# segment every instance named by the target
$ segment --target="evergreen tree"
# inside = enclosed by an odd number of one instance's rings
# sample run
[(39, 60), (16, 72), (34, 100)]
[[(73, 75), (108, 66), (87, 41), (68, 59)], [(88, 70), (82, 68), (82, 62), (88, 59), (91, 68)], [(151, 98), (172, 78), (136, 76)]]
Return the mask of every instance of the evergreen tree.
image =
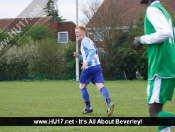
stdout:
[(47, 16), (53, 16), (56, 20), (61, 21), (66, 20), (61, 18), (63, 17), (59, 15), (59, 11), (56, 3), (57, 0), (48, 0), (48, 1), (44, 9), (45, 12)]

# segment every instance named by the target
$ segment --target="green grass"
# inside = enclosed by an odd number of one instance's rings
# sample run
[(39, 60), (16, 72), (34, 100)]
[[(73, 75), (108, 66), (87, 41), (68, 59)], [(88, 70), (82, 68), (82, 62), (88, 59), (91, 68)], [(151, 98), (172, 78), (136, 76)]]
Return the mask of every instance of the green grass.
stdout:
[[(90, 95), (91, 101), (94, 111), (92, 114), (84, 115), (80, 112), (85, 106), (81, 97), (81, 93), (78, 87), (79, 86), (78, 82), (72, 81), (42, 81), (22, 82), (18, 82), (0, 82), (0, 117), (105, 117), (106, 115), (107, 106), (100, 92), (96, 88), (93, 84), (88, 85), (88, 90)], [(106, 81), (105, 85), (108, 89), (112, 100), (115, 105), (115, 109), (112, 117), (138, 117), (149, 116), (148, 112), (148, 108), (146, 102), (146, 93), (147, 81)], [(27, 126), (29, 127), (24, 126), (0, 126), (0, 132), (66, 132), (64, 131), (73, 132), (131, 132), (139, 132), (143, 131), (148, 132), (153, 132), (157, 131), (156, 127), (138, 126), (136, 127), (132, 126), (94, 126), (92, 127), (84, 126)], [(169, 102), (165, 105), (164, 110), (174, 113), (174, 107), (171, 106), (174, 105), (175, 96), (172, 102)], [(172, 132), (175, 131), (172, 128)]]

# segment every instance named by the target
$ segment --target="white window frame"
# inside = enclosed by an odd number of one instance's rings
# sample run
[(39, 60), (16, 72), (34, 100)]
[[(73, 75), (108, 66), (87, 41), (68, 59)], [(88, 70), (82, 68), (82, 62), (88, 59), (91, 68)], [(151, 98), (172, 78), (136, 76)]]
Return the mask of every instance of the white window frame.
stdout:
[(97, 32), (97, 30), (94, 34), (94, 40), (97, 41), (103, 41), (103, 39), (101, 35), (99, 34), (103, 32)]
[[(66, 31), (62, 32), (58, 32), (58, 42), (61, 43), (68, 43), (69, 39), (68, 41), (68, 32)], [(65, 42), (60, 42), (60, 34), (62, 33), (66, 33), (67, 35), (67, 41)]]

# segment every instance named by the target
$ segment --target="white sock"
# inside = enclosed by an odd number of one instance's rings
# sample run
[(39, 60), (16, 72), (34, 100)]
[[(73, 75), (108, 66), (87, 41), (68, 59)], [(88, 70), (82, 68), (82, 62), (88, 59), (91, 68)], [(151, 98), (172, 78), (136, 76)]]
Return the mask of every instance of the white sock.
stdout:
[(159, 132), (171, 132), (170, 127), (168, 127), (163, 129)]

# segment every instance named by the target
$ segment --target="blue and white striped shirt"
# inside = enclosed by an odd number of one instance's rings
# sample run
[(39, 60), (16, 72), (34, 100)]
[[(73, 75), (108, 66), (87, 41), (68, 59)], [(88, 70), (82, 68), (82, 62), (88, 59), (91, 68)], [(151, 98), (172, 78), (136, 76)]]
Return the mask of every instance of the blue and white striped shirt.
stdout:
[(84, 62), (88, 63), (88, 64), (87, 68), (101, 64), (100, 63), (99, 58), (96, 47), (95, 46), (95, 45), (92, 40), (87, 37), (85, 37), (81, 42), (81, 51), (82, 55), (79, 55), (78, 58)]

